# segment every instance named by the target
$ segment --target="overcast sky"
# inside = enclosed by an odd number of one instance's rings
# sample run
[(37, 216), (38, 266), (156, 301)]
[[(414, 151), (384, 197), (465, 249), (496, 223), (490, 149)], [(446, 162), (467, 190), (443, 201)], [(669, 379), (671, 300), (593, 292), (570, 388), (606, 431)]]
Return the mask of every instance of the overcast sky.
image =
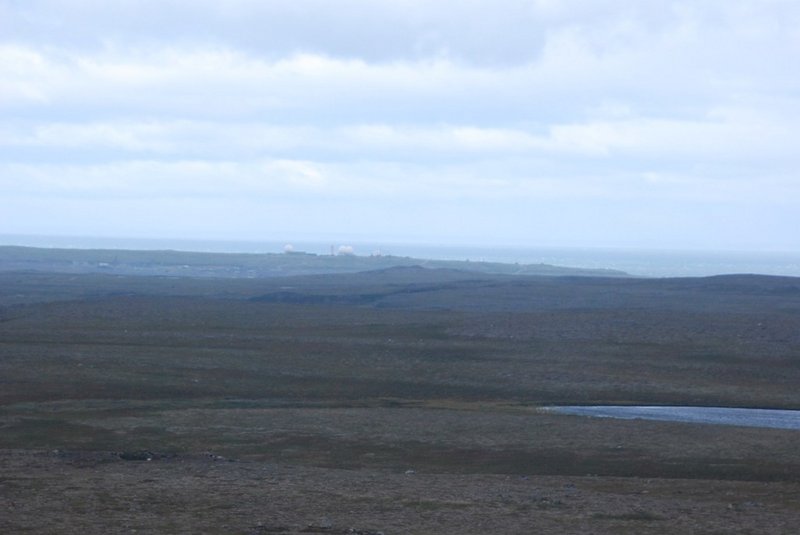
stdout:
[(308, 240), (615, 247), (800, 250), (800, 3), (795, 0), (580, 0), (0, 0), (0, 234), (32, 234), (302, 241)]

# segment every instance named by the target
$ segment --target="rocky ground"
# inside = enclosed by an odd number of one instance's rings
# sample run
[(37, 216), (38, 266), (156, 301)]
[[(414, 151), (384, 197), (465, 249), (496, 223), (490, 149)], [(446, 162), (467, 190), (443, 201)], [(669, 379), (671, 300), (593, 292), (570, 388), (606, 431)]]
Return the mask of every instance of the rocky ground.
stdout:
[(791, 483), (632, 478), (437, 474), (418, 471), (341, 470), (256, 462), (231, 461), (212, 456), (194, 455), (127, 461), (112, 453), (3, 451), (0, 457), (0, 533), (72, 534), (107, 533), (243, 534), (292, 533), (428, 534), (433, 533), (483, 534), (578, 533), (611, 534), (712, 533), (795, 534), (800, 516), (800, 484)]

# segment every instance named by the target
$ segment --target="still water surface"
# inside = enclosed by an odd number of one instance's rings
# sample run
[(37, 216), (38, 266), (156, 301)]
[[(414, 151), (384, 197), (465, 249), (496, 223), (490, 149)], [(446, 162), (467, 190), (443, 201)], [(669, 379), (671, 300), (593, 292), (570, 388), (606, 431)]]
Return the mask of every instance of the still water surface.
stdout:
[(741, 408), (675, 406), (561, 406), (559, 407), (547, 407), (545, 411), (563, 414), (626, 419), (639, 419), (741, 426), (800, 430), (800, 410), (753, 409)]

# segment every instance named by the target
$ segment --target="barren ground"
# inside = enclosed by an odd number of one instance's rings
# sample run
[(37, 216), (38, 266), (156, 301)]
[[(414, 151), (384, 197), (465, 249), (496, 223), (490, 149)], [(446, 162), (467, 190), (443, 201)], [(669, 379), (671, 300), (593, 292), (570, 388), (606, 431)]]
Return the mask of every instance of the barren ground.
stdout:
[(588, 418), (541, 413), (536, 408), (547, 404), (687, 404), (800, 409), (800, 284), (796, 279), (747, 277), (655, 281), (511, 278), (404, 271), (387, 273), (272, 281), (220, 281), (18, 273), (0, 274), (0, 533), (609, 533), (796, 533), (800, 520), (800, 464), (796, 431)]

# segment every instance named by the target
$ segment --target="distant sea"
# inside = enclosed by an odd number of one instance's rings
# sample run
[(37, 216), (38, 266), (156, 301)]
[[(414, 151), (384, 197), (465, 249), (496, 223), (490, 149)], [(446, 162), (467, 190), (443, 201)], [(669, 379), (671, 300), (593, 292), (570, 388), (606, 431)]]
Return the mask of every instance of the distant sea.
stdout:
[(525, 247), (508, 247), (466, 246), (364, 242), (254, 241), (190, 240), (89, 237), (0, 235), (0, 245), (20, 245), (38, 247), (97, 249), (169, 250), (236, 253), (282, 253), (288, 243), (297, 251), (320, 254), (336, 252), (340, 246), (351, 246), (356, 255), (378, 254), (429, 259), (481, 261), (528, 264), (541, 263), (569, 267), (618, 269), (635, 276), (656, 277), (687, 277), (749, 273), (794, 276), (800, 276), (800, 252), (692, 251), (650, 250), (597, 248)]

